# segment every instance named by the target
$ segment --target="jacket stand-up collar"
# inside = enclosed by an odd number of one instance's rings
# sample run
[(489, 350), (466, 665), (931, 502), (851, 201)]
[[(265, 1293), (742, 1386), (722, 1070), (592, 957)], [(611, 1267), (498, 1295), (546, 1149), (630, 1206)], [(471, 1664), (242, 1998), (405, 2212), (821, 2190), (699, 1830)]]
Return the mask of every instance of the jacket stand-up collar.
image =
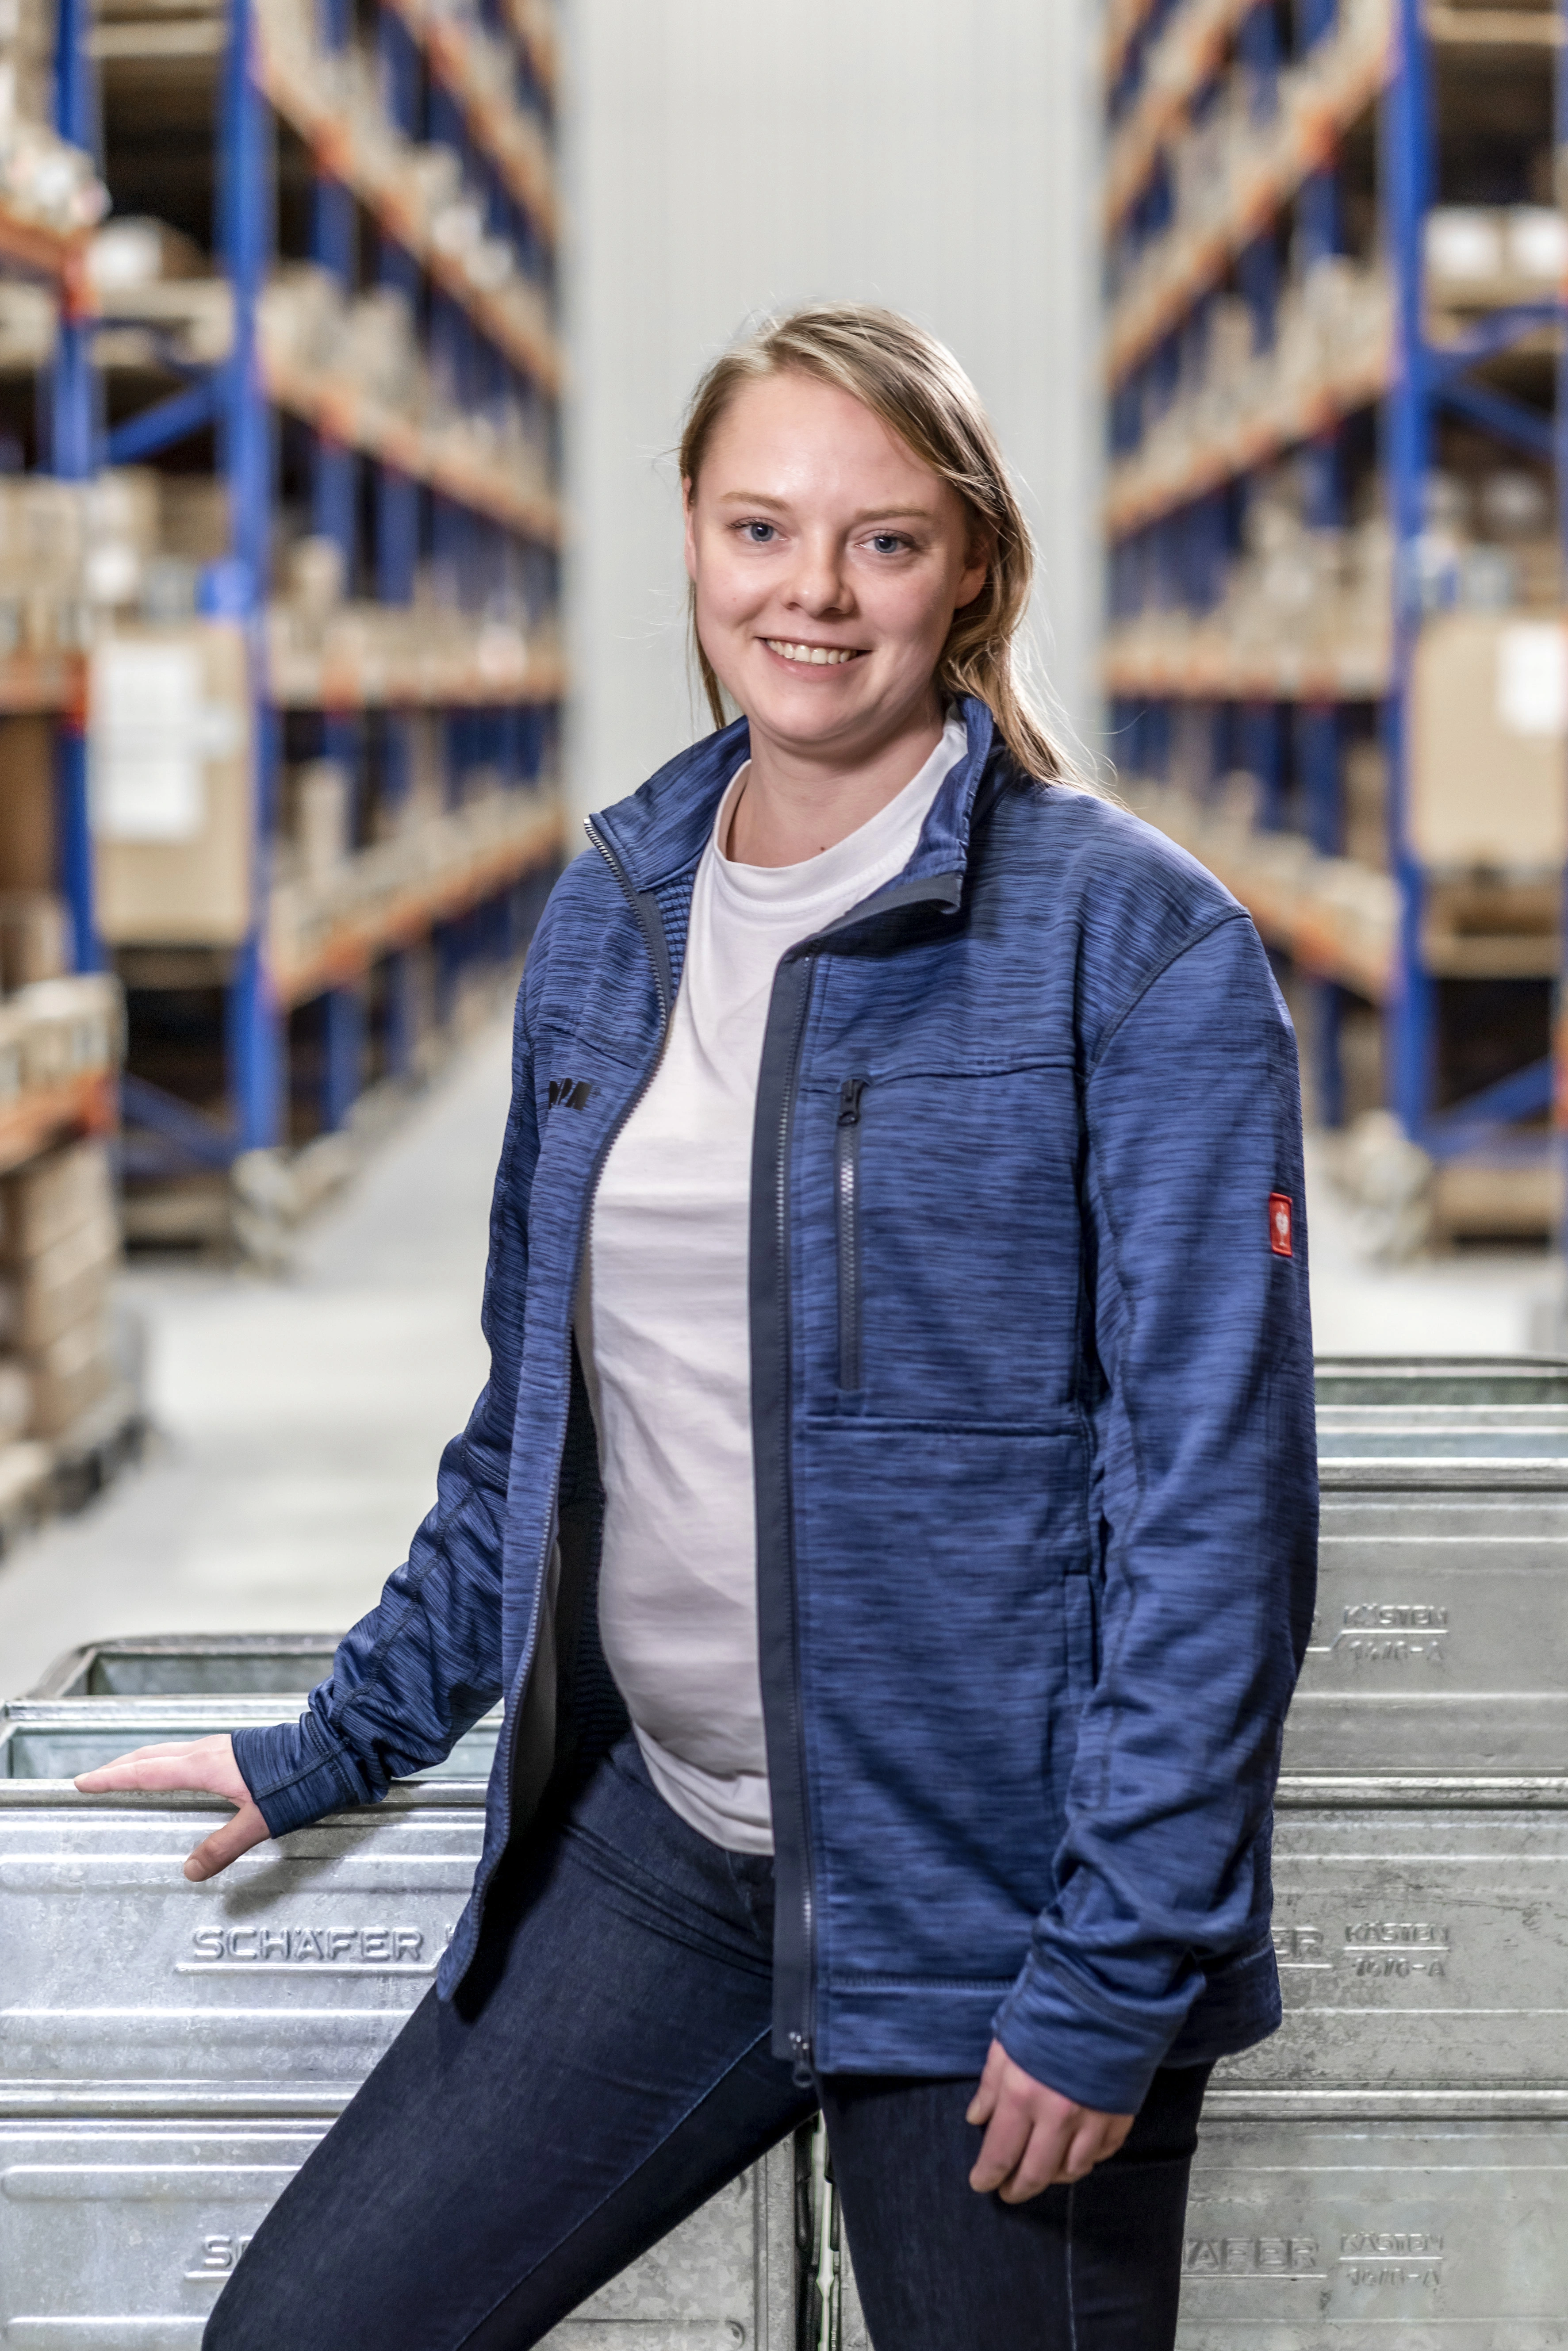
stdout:
[[(749, 727), (744, 717), (677, 756), (630, 797), (590, 819), (590, 830), (606, 840), (633, 891), (650, 892), (694, 869), (709, 840), (724, 790), (749, 752)], [(966, 862), (977, 792), (995, 744), (995, 723), (988, 706), (972, 696), (960, 704), (967, 738), (966, 752), (945, 778), (912, 855), (896, 883), (932, 882), (947, 874), (960, 880)]]

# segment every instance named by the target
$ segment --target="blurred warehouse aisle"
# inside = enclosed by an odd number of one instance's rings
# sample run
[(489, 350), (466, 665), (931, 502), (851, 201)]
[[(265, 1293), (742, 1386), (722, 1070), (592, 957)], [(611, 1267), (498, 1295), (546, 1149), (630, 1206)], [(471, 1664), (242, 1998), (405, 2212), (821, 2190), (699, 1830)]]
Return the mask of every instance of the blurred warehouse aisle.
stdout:
[(486, 1029), (342, 1196), (309, 1228), (290, 1278), (279, 1282), (218, 1270), (132, 1270), (126, 1289), (149, 1322), (153, 1437), (146, 1462), (82, 1516), (50, 1526), (0, 1564), (0, 1690), (28, 1687), (60, 1650), (91, 1637), (173, 1630), (340, 1629), (370, 1605), (433, 1498), (439, 1449), (465, 1418), (486, 1369), (477, 1317), (486, 1252), (488, 1203), (509, 1091), (509, 1027), (503, 1019)]
[[(218, 1270), (132, 1270), (127, 1286), (150, 1323), (154, 1438), (146, 1462), (79, 1518), (52, 1525), (0, 1564), (0, 1692), (27, 1687), (59, 1651), (84, 1640), (147, 1631), (340, 1629), (370, 1605), (432, 1499), (440, 1448), (465, 1418), (486, 1368), (477, 1322), (490, 1188), (507, 1100), (509, 1035), (506, 1021), (493, 1022), (306, 1238), (291, 1276), (279, 1282)], [(1552, 1280), (1542, 1257), (1485, 1254), (1381, 1270), (1359, 1254), (1349, 1211), (1316, 1172), (1310, 1180), (1314, 1307), (1320, 1352), (1510, 1352), (1528, 1345), (1533, 1311)]]

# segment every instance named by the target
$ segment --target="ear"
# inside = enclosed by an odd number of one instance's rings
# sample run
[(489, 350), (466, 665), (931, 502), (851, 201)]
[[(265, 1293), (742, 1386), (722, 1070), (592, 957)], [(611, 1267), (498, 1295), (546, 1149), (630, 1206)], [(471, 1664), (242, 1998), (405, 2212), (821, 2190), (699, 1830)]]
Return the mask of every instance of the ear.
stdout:
[(695, 486), (691, 477), (682, 477), (682, 499), (685, 532), (685, 563), (689, 580), (695, 581), (697, 565), (696, 544), (696, 527), (695, 505)]
[(989, 533), (977, 533), (971, 539), (967, 553), (966, 567), (957, 582), (955, 593), (955, 611), (964, 610), (979, 596), (988, 580), (994, 553), (994, 543)]

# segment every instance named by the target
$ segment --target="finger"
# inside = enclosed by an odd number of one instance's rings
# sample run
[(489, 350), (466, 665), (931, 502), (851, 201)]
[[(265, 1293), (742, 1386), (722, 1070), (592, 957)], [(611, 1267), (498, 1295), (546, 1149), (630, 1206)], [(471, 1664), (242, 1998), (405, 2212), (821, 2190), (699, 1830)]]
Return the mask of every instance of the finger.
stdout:
[(1009, 2179), (1024, 2154), (1031, 2135), (1032, 2120), (1028, 2111), (1012, 2098), (1002, 2098), (991, 2116), (982, 2146), (969, 2177), (969, 2184), (976, 2192), (986, 2193), (998, 2189)]
[(1064, 2147), (1071, 2127), (1059, 2117), (1035, 2124), (1014, 2170), (998, 2190), (1001, 2201), (1014, 2205), (1027, 2202), (1061, 2179)]
[(1060, 2182), (1070, 2184), (1087, 2176), (1095, 2166), (1115, 2153), (1130, 2127), (1130, 2120), (1123, 2125), (1120, 2119), (1097, 2116), (1087, 2118), (1072, 2134), (1061, 2156), (1056, 2178)]
[(167, 1742), (136, 1749), (77, 1775), (74, 1785), (91, 1792), (114, 1783), (110, 1776), (127, 1767), (152, 1757), (186, 1756), (194, 1751), (190, 1742)]
[(184, 1875), (191, 1882), (201, 1883), (220, 1872), (245, 1853), (267, 1838), (269, 1834), (261, 1813), (254, 1803), (246, 1803), (193, 1850), (184, 1864)]
[(988, 2122), (995, 2109), (1008, 2061), (1006, 2053), (998, 2043), (993, 2041), (975, 2095), (967, 2111), (966, 2119), (970, 2126), (980, 2126)]
[(125, 1780), (121, 1773), (144, 1764), (149, 1756), (183, 1756), (189, 1753), (185, 1747), (136, 1747), (126, 1756), (117, 1756), (109, 1763), (94, 1763), (90, 1771), (79, 1771), (72, 1785), (88, 1796), (99, 1796), (108, 1789), (118, 1787), (139, 1787), (139, 1780)]
[(80, 1776), (77, 1784), (87, 1792), (122, 1790), (213, 1792), (217, 1759), (176, 1752), (129, 1757)]

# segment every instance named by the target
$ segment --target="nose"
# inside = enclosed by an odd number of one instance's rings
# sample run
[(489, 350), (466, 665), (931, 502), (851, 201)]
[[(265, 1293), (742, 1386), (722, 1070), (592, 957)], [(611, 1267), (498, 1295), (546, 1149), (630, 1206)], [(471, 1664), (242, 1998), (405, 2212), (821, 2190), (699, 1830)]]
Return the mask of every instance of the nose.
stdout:
[(834, 534), (803, 534), (787, 592), (787, 600), (791, 608), (818, 618), (841, 617), (852, 609), (853, 598), (841, 545)]

